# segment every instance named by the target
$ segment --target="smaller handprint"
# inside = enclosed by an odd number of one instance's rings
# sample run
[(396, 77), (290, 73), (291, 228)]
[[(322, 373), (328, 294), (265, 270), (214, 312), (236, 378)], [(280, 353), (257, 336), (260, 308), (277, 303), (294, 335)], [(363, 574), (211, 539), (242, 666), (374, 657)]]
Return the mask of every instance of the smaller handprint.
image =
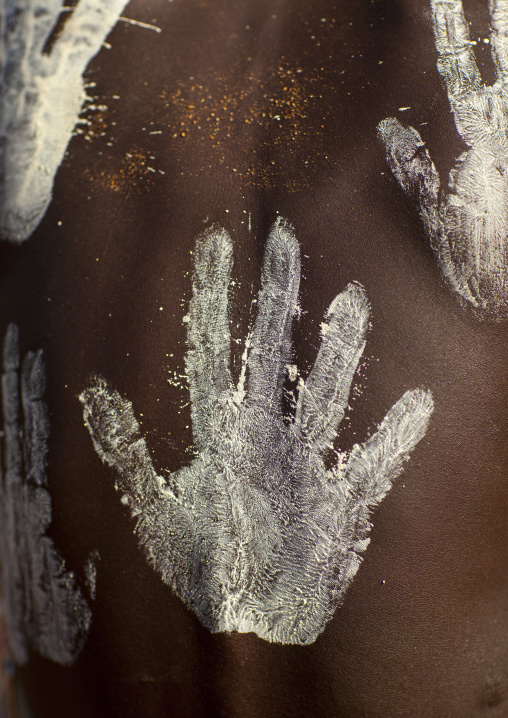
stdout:
[(353, 378), (365, 345), (370, 310), (362, 287), (352, 283), (332, 302), (323, 324), (321, 348), (306, 383), (300, 380), (296, 411), (291, 421), (282, 414), (283, 387), (292, 352), (291, 329), (296, 312), (300, 277), (299, 246), (290, 226), (280, 219), (271, 230), (265, 253), (257, 317), (247, 342), (238, 386), (233, 385), (230, 369), (231, 342), (228, 315), (228, 295), (232, 264), (232, 243), (226, 231), (214, 226), (198, 239), (194, 255), (193, 294), (189, 310), (186, 368), (189, 384), (195, 460), (188, 466), (165, 477), (157, 475), (131, 403), (98, 376), (81, 395), (85, 422), (100, 459), (117, 470), (117, 488), (136, 523), (136, 534), (150, 564), (211, 632), (253, 632), (270, 642), (311, 644), (326, 626), (357, 571), (369, 540), (371, 510), (384, 498), (413, 448), (425, 433), (433, 405), (430, 393), (421, 390), (409, 391), (390, 410), (374, 435), (348, 453), (336, 452), (336, 464), (328, 469), (324, 458), (332, 449), (347, 406)]
[(387, 118), (378, 125), (378, 134), (385, 147), (390, 168), (404, 191), (417, 200), (424, 227), (445, 279), (461, 299), (465, 300), (477, 310), (479, 315), (500, 319), (508, 317), (508, 4), (507, 0), (490, 0), (492, 29), (490, 41), (498, 78), (491, 87), (483, 83), (475, 59), (462, 6), (461, 0), (431, 0), (433, 26), (438, 56), (437, 68), (446, 88), (458, 133), (468, 148), (458, 159), (450, 174), (447, 193), (441, 188), (439, 176), (419, 133), (412, 127), (404, 127), (396, 118)]
[(30, 649), (61, 665), (72, 665), (86, 642), (91, 620), (91, 610), (76, 582), (74, 574), (66, 570), (65, 561), (55, 547), (52, 539), (45, 535), (51, 521), (51, 499), (47, 486), (46, 470), (49, 430), (49, 417), (44, 399), (45, 371), (42, 352), (28, 352), (20, 365), (17, 326), (10, 324), (6, 333), (3, 356), (2, 393), (3, 427), (1, 447), (0, 486), (0, 565), (2, 573), (6, 624), (13, 661), (20, 665), (27, 663)]
[[(27, 239), (41, 221), (51, 200), (54, 177), (61, 163), (87, 97), (83, 78), (83, 74), (90, 60), (97, 54), (127, 3), (127, 0), (78, 0), (74, 7), (65, 5), (64, 0), (0, 0), (0, 36), (2, 43), (0, 54), (0, 238), (19, 243)], [(51, 48), (46, 48), (47, 42), (62, 12), (71, 14)]]

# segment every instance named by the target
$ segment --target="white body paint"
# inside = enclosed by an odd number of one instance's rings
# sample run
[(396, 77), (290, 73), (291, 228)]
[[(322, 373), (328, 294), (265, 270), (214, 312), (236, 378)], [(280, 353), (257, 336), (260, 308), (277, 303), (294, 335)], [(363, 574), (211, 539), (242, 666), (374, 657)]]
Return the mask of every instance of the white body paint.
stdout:
[(446, 88), (458, 132), (469, 149), (460, 156), (450, 174), (447, 193), (441, 189), (438, 173), (418, 132), (412, 127), (405, 128), (393, 117), (380, 122), (378, 133), (386, 148), (388, 162), (403, 190), (417, 199), (424, 226), (445, 278), (457, 294), (483, 313), (500, 318), (508, 315), (508, 0), (491, 0), (492, 31), (491, 44), (498, 78), (492, 87), (484, 85), (477, 67), (464, 16), (461, 0), (431, 0), (438, 61), (437, 66)]
[(97, 593), (97, 563), (100, 559), (100, 555), (98, 551), (94, 550), (90, 555), (84, 567), (85, 582), (91, 599), (95, 601)]
[(269, 641), (287, 644), (311, 644), (325, 627), (357, 571), (368, 542), (370, 512), (386, 495), (412, 449), (425, 433), (433, 406), (430, 394), (422, 390), (408, 391), (387, 415), (376, 433), (362, 445), (356, 445), (348, 456), (339, 452), (335, 468), (326, 469), (323, 457), (334, 441), (348, 402), (353, 377), (364, 348), (369, 321), (369, 307), (362, 288), (352, 283), (329, 307), (320, 351), (305, 385), (301, 380), (294, 422), (285, 423), (281, 407), (283, 385), (292, 354), (291, 327), (296, 312), (300, 275), (299, 247), (290, 227), (280, 220), (272, 229), (266, 248), (257, 318), (249, 338), (238, 388), (233, 386), (229, 366), (231, 345), (228, 315), (228, 293), (232, 263), (232, 243), (224, 229), (213, 227), (196, 241), (193, 294), (188, 317), (188, 350), (186, 356), (196, 457), (190, 465), (166, 478), (157, 475), (131, 403), (97, 376), (80, 397), (95, 449), (104, 462), (116, 468), (122, 500), (136, 520), (136, 533), (151, 565), (211, 631), (253, 632)]
[(51, 199), (54, 177), (61, 163), (87, 97), (82, 76), (89, 62), (97, 53), (126, 5), (128, 0), (80, 0), (72, 11), (61, 33), (48, 54), (42, 52), (64, 5), (63, 0), (0, 0), (0, 77), (0, 237), (15, 242), (22, 242), (30, 236), (41, 220)]
[(76, 583), (74, 575), (65, 569), (65, 562), (54, 546), (52, 539), (44, 535), (51, 521), (51, 499), (47, 489), (46, 464), (49, 418), (44, 400), (45, 376), (42, 352), (27, 353), (20, 368), (17, 327), (10, 325), (5, 338), (2, 383), (3, 429), (2, 466), (0, 473), (0, 529), (1, 565), (4, 589), (7, 631), (13, 659), (18, 664), (26, 663), (30, 649), (59, 664), (70, 665), (75, 661), (85, 642), (91, 621), (91, 611)]

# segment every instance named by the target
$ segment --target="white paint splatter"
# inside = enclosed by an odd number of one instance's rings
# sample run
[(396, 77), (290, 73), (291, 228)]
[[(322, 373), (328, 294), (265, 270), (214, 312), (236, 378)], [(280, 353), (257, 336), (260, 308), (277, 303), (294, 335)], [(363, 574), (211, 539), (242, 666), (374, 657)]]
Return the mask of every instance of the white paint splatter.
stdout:
[(160, 33), (163, 31), (157, 26), (128, 18), (122, 16), (118, 19), (124, 22), (144, 29), (148, 29)]
[(198, 239), (194, 256), (193, 294), (189, 310), (187, 363), (195, 456), (193, 463), (165, 478), (157, 475), (131, 403), (98, 376), (81, 395), (84, 417), (97, 453), (105, 463), (116, 468), (122, 500), (136, 520), (136, 532), (149, 562), (210, 631), (252, 632), (271, 642), (309, 644), (322, 632), (357, 571), (369, 540), (371, 510), (384, 498), (413, 448), (425, 433), (433, 405), (429, 392), (418, 390), (407, 392), (388, 413), (376, 433), (347, 455), (341, 452), (334, 468), (327, 469), (323, 458), (335, 439), (348, 402), (353, 377), (364, 348), (369, 321), (369, 307), (362, 287), (352, 284), (332, 302), (326, 317), (328, 328), (309, 378), (301, 382), (293, 423), (285, 423), (281, 404), (283, 386), (292, 354), (291, 328), (297, 309), (300, 269), (299, 246), (290, 227), (280, 219), (272, 229), (266, 248), (257, 316), (249, 340), (240, 387), (234, 388), (230, 372), (229, 289), (232, 264), (232, 242), (225, 230), (213, 226)]
[(286, 368), (288, 378), (290, 382), (296, 382), (298, 378), (298, 369), (297, 365), (287, 365)]
[(70, 665), (75, 661), (85, 642), (91, 621), (91, 611), (76, 583), (74, 573), (66, 571), (64, 560), (55, 547), (52, 539), (44, 535), (51, 521), (51, 499), (47, 489), (46, 464), (49, 421), (46, 405), (44, 401), (45, 373), (42, 352), (28, 352), (20, 368), (17, 327), (10, 324), (5, 337), (2, 382), (3, 430), (2, 465), (0, 472), (0, 541), (7, 627), (13, 659), (18, 664), (26, 664), (30, 648), (51, 660), (64, 665)]
[(63, 157), (87, 97), (82, 76), (91, 59), (97, 54), (127, 3), (127, 0), (79, 0), (50, 51), (44, 52), (45, 46), (64, 7), (63, 0), (0, 0), (0, 78), (0, 237), (15, 242), (25, 241), (39, 224), (51, 200), (54, 177)]
[(404, 127), (393, 117), (380, 122), (378, 133), (386, 148), (388, 162), (403, 191), (417, 199), (422, 220), (444, 276), (455, 292), (484, 314), (500, 318), (508, 316), (508, 6), (507, 0), (491, 0), (492, 51), (498, 77), (492, 87), (483, 84), (475, 59), (462, 6), (461, 0), (431, 0), (434, 33), (438, 55), (437, 67), (445, 85), (458, 132), (469, 149), (460, 156), (450, 174), (447, 193), (441, 189), (438, 173), (418, 132), (412, 127)]

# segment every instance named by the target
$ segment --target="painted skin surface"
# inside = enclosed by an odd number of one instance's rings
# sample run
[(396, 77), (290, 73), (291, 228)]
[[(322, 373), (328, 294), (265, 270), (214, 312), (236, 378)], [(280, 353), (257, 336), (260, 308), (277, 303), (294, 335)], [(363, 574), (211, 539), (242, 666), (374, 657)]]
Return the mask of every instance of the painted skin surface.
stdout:
[(74, 574), (66, 570), (64, 560), (55, 547), (52, 539), (44, 535), (51, 521), (51, 498), (47, 489), (46, 464), (49, 421), (47, 408), (44, 401), (45, 373), (42, 352), (28, 352), (20, 366), (17, 326), (10, 324), (5, 337), (2, 382), (3, 424), (2, 468), (0, 472), (0, 532), (1, 562), (5, 601), (5, 614), (11, 654), (14, 662), (20, 665), (27, 663), (30, 649), (55, 662), (65, 665), (73, 664), (85, 644), (91, 621), (91, 611), (81, 591), (77, 586)]
[(385, 147), (390, 168), (404, 191), (417, 199), (421, 218), (442, 272), (453, 290), (482, 314), (500, 318), (508, 317), (508, 4), (507, 0), (490, 0), (492, 30), (490, 40), (497, 78), (491, 87), (483, 83), (474, 55), (462, 6), (461, 0), (431, 0), (434, 33), (438, 57), (437, 68), (446, 88), (458, 133), (469, 149), (458, 158), (449, 176), (448, 193), (441, 189), (439, 175), (419, 133), (412, 127), (404, 127), (396, 118), (388, 118), (378, 125), (378, 134)]
[(83, 74), (91, 59), (97, 54), (127, 3), (127, 0), (79, 0), (50, 50), (45, 52), (46, 45), (65, 6), (64, 0), (1, 0), (0, 5), (0, 82), (2, 89), (0, 101), (0, 238), (19, 243), (27, 239), (39, 224), (51, 200), (54, 179), (87, 99)]
[(347, 406), (353, 377), (364, 349), (370, 310), (362, 287), (351, 283), (330, 305), (323, 328), (321, 348), (306, 383), (300, 381), (295, 417), (284, 417), (281, 406), (284, 380), (291, 357), (291, 325), (296, 314), (300, 275), (299, 246), (290, 227), (279, 219), (270, 233), (265, 253), (257, 318), (247, 342), (238, 387), (233, 387), (229, 366), (231, 340), (228, 317), (228, 294), (232, 263), (232, 243), (226, 231), (214, 225), (197, 240), (192, 298), (189, 311), (186, 365), (190, 391), (195, 458), (191, 465), (166, 477), (157, 475), (131, 403), (98, 376), (81, 395), (85, 421), (99, 457), (118, 471), (118, 488), (136, 523), (136, 532), (150, 564), (211, 632), (253, 632), (267, 641), (289, 644), (310, 644), (323, 631), (356, 573), (369, 540), (371, 510), (384, 498), (416, 443), (424, 436), (433, 407), (431, 394), (423, 390), (407, 391), (388, 413), (377, 431), (363, 444), (355, 445), (349, 455), (337, 451), (335, 465), (328, 470), (323, 457), (332, 447)]

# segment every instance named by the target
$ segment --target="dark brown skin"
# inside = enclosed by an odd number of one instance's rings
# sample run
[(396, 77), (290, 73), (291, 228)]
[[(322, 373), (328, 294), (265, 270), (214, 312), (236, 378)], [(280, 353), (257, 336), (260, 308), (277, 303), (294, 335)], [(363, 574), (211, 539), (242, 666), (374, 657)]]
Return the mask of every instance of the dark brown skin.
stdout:
[[(89, 552), (99, 550), (97, 593), (89, 642), (74, 667), (67, 670), (36, 656), (18, 673), (35, 718), (197, 718), (208, 717), (433, 718), (508, 717), (508, 324), (481, 322), (460, 305), (444, 284), (414, 207), (391, 176), (375, 134), (378, 121), (393, 115), (421, 130), (444, 178), (462, 149), (437, 72), (427, 0), (255, 0), (133, 0), (124, 15), (162, 27), (161, 34), (119, 22), (110, 38), (111, 46), (91, 62), (86, 77), (97, 83), (92, 93), (110, 109), (92, 127), (89, 141), (76, 136), (56, 179), (53, 201), (40, 227), (23, 246), (0, 245), (1, 331), (11, 321), (19, 324), (22, 350), (42, 348), (46, 356), (52, 429), (48, 467), (54, 517), (50, 532), (67, 563), (80, 577)], [(331, 300), (353, 279), (365, 285), (373, 311), (363, 371), (340, 442), (343, 449), (365, 439), (406, 389), (429, 387), (436, 403), (430, 427), (388, 497), (374, 513), (370, 547), (344, 602), (315, 644), (305, 647), (271, 645), (252, 634), (210, 635), (148, 565), (133, 533), (133, 524), (114, 489), (114, 472), (100, 463), (84, 426), (78, 396), (93, 371), (102, 374), (133, 402), (158, 468), (176, 469), (190, 461), (186, 450), (192, 443), (186, 391), (167, 384), (168, 371), (183, 372), (186, 311), (195, 238), (209, 223), (218, 222), (231, 232), (235, 247), (233, 335), (246, 337), (267, 233), (278, 212), (293, 224), (303, 252), (302, 317), (294, 327), (295, 361), (306, 374), (317, 354), (320, 321)], [(489, 35), (487, 1), (465, 1), (473, 37)], [(493, 76), (488, 47), (479, 44), (477, 56), (487, 81)]]

